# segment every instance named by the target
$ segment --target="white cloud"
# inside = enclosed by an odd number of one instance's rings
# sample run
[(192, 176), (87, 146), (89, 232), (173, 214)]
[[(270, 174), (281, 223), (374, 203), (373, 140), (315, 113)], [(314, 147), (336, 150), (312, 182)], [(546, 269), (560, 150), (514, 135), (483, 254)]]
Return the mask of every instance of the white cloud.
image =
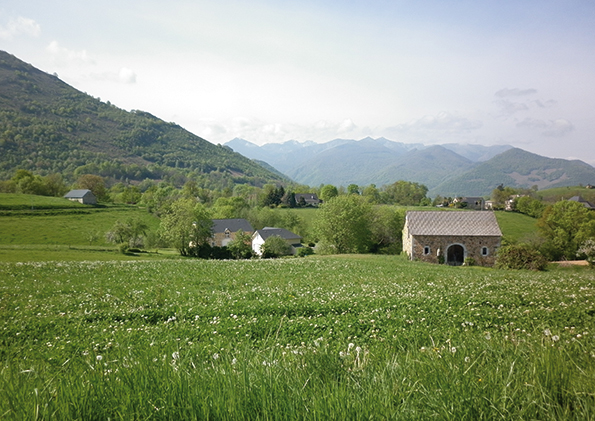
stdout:
[(120, 69), (119, 76), (119, 80), (123, 83), (129, 84), (133, 84), (136, 83), (136, 73), (132, 70), (128, 68), (124, 67)]
[(90, 64), (94, 64), (94, 60), (89, 56), (86, 50), (77, 51), (71, 50), (61, 46), (58, 42), (54, 40), (46, 47), (46, 51), (51, 55), (53, 61), (59, 64), (81, 63)]
[(6, 40), (10, 40), (17, 36), (22, 35), (26, 35), (32, 37), (37, 37), (41, 32), (41, 28), (39, 24), (32, 19), (26, 18), (20, 16), (15, 19), (13, 18), (9, 20), (6, 26), (0, 26), (0, 39)]
[(569, 121), (565, 119), (558, 119), (553, 121), (551, 120), (547, 130), (542, 135), (549, 137), (561, 137), (573, 131), (575, 126)]
[(547, 127), (547, 123), (545, 121), (538, 119), (532, 118), (528, 118), (528, 117), (523, 120), (517, 123), (516, 126), (520, 128), (537, 128), (542, 129)]
[(520, 111), (525, 111), (530, 108), (524, 103), (519, 102), (515, 102), (508, 100), (498, 100), (494, 102), (500, 107), (502, 114), (512, 115)]
[(548, 137), (561, 137), (573, 131), (574, 131), (574, 125), (566, 119), (559, 119), (546, 121), (544, 120), (532, 118), (525, 118), (525, 119), (517, 123), (515, 127), (540, 130), (542, 135)]
[(92, 73), (91, 76), (92, 79), (100, 81), (106, 81), (125, 84), (136, 84), (136, 73), (131, 69), (124, 67), (118, 72), (114, 72), (108, 71), (100, 73)]
[(506, 88), (500, 90), (495, 93), (495, 96), (503, 98), (508, 97), (514, 97), (530, 95), (537, 93), (537, 90), (532, 88), (524, 89), (515, 88), (511, 89)]
[(457, 116), (444, 111), (434, 116), (425, 116), (419, 119), (413, 120), (408, 123), (399, 125), (390, 129), (395, 129), (402, 132), (415, 131), (466, 132), (482, 128), (483, 124), (480, 120), (472, 120), (465, 117)]

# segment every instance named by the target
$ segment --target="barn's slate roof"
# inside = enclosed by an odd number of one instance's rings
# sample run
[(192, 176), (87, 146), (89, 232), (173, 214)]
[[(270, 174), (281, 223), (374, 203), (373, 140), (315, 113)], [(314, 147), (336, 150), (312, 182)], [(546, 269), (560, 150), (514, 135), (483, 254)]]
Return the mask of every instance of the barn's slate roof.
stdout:
[(440, 236), (503, 236), (494, 213), (490, 211), (408, 211), (406, 217), (406, 222), (408, 229), (409, 235)]
[(567, 200), (572, 201), (574, 201), (582, 204), (589, 209), (595, 209), (595, 206), (591, 203), (580, 196), (574, 196)]
[(91, 190), (87, 189), (74, 189), (76, 190), (72, 190), (65, 195), (64, 198), (83, 198), (86, 194), (90, 193), (92, 194)]
[(260, 235), (263, 240), (265, 240), (271, 236), (276, 235), (286, 240), (301, 240), (300, 236), (282, 228), (266, 227), (256, 231), (255, 236), (256, 234)]
[(227, 229), (231, 232), (236, 232), (241, 229), (244, 233), (249, 232), (254, 232), (253, 228), (249, 222), (245, 219), (213, 219), (213, 227), (212, 229), (213, 233), (224, 233)]

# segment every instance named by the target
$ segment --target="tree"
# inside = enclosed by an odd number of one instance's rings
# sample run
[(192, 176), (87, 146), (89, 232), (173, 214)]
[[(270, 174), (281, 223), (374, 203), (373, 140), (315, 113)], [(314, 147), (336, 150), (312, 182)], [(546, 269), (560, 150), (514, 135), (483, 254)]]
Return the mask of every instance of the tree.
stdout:
[(329, 185), (324, 185), (320, 190), (320, 199), (324, 201), (328, 201), (337, 196), (338, 196), (338, 189), (333, 185), (327, 184)]
[(251, 246), (251, 236), (243, 232), (242, 230), (238, 230), (235, 235), (235, 238), (226, 246), (234, 259), (249, 259), (253, 256), (253, 252)]
[(265, 240), (261, 247), (261, 258), (274, 258), (291, 255), (292, 251), (291, 245), (286, 242), (283, 238), (277, 235), (272, 235)]
[(570, 259), (574, 259), (581, 244), (585, 242), (587, 239), (595, 237), (595, 213), (586, 208), (583, 204), (573, 201), (563, 200), (547, 207), (543, 213), (537, 224), (540, 232), (546, 240), (543, 250), (551, 260)]
[(360, 195), (359, 186), (355, 184), (350, 184), (347, 188), (347, 193), (349, 194), (353, 194)]
[(184, 256), (195, 254), (194, 249), (203, 244), (212, 236), (212, 221), (207, 211), (204, 206), (192, 199), (185, 198), (181, 198), (172, 203), (171, 207), (162, 217), (159, 230), (160, 234), (164, 240), (174, 247)]
[(76, 184), (80, 189), (87, 189), (91, 190), (96, 197), (98, 201), (104, 201), (109, 198), (108, 192), (105, 186), (105, 182), (103, 177), (91, 174), (84, 174), (79, 177)]
[(428, 191), (427, 186), (417, 183), (400, 180), (388, 186), (384, 186), (384, 190), (381, 194), (381, 199), (383, 203), (390, 204), (395, 204), (405, 206), (414, 206), (419, 205), (421, 201), (425, 198)]
[(494, 204), (493, 205), (494, 209), (504, 209), (506, 201), (512, 196), (519, 193), (514, 188), (510, 187), (505, 187), (501, 184), (492, 191), (491, 198)]
[(529, 196), (524, 196), (518, 198), (514, 200), (513, 208), (517, 211), (521, 213), (525, 214), (534, 218), (539, 218), (542, 216), (546, 206), (544, 203), (537, 199), (533, 198)]
[(402, 232), (405, 220), (405, 211), (391, 206), (379, 206), (374, 208), (371, 215), (372, 219), (371, 223), (372, 239), (372, 251), (379, 253), (398, 254), (402, 251)]
[(131, 247), (142, 247), (143, 243), (142, 238), (147, 232), (149, 228), (146, 223), (138, 219), (129, 218), (126, 222), (117, 221), (111, 229), (111, 230), (106, 233), (106, 241), (117, 244), (126, 244)]
[(368, 251), (372, 242), (371, 217), (372, 207), (362, 196), (351, 195), (336, 196), (320, 206), (315, 223), (315, 231), (321, 243), (337, 253), (364, 253)]

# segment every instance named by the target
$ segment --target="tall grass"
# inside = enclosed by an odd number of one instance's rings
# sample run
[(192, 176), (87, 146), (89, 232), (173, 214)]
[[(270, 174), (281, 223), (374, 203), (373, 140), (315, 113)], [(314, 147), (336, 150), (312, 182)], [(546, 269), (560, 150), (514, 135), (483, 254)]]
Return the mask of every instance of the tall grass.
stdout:
[(399, 257), (358, 256), (257, 261), (194, 261), (0, 263), (0, 359), (0, 415), (8, 419), (361, 419), (595, 419), (595, 342), (592, 337), (595, 291), (595, 275), (592, 271), (510, 272), (470, 267), (453, 268), (409, 262)]

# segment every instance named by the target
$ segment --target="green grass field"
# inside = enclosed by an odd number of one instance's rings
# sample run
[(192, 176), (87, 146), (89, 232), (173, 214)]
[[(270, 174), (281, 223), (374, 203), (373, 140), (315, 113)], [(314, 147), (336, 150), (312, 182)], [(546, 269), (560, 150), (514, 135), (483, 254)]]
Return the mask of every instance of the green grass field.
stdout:
[(595, 342), (594, 335), (595, 270), (556, 270), (544, 273), (439, 266), (407, 261), (399, 256), (360, 256), (242, 261), (175, 260), (171, 261), (0, 263), (0, 345), (0, 415), (5, 419), (280, 419), (439, 419), (462, 420), (496, 419), (583, 420), (595, 419)]

